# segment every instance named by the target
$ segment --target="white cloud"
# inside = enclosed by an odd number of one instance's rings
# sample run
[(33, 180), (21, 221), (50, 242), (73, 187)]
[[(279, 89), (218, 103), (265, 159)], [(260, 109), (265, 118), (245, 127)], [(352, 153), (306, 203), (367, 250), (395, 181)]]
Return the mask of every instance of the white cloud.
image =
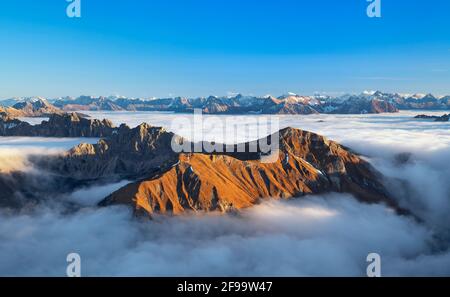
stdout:
[(103, 185), (98, 185), (87, 187), (77, 190), (69, 195), (67, 199), (69, 201), (79, 204), (83, 206), (94, 206), (96, 205), (107, 196), (113, 192), (130, 183), (131, 182), (126, 180), (115, 183)]
[(54, 155), (62, 153), (82, 142), (96, 143), (97, 139), (91, 138), (57, 138), (35, 137), (0, 137), (0, 173), (8, 173), (12, 171), (33, 171), (33, 166), (27, 159), (32, 155)]
[[(380, 205), (361, 204), (345, 195), (332, 194), (327, 196), (284, 202), (270, 201), (244, 211), (238, 216), (206, 215), (194, 215), (174, 218), (168, 217), (158, 217), (152, 222), (141, 222), (130, 220), (131, 213), (125, 208), (85, 209), (73, 215), (64, 215), (43, 209), (37, 214), (0, 218), (1, 244), (0, 275), (63, 275), (65, 270), (65, 255), (70, 252), (78, 252), (82, 259), (82, 271), (84, 275), (294, 275), (347, 275), (364, 276), (366, 264), (365, 258), (369, 252), (378, 252), (383, 258), (383, 271), (385, 275), (412, 274), (420, 273), (412, 263), (417, 257), (422, 269), (428, 269), (428, 265), (439, 268), (438, 273), (449, 274), (448, 256), (433, 256), (426, 242), (431, 240), (431, 232), (411, 219), (398, 216)], [(441, 258), (441, 265), (437, 264), (436, 257)]]

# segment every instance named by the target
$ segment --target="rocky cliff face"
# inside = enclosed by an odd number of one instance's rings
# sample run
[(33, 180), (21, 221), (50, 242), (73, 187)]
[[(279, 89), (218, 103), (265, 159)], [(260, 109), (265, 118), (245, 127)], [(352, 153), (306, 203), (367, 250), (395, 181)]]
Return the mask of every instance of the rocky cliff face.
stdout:
[(35, 101), (20, 102), (14, 105), (13, 104), (13, 108), (21, 112), (21, 116), (28, 117), (43, 117), (48, 116), (54, 114), (63, 114), (64, 112), (58, 108), (51, 104), (45, 99), (39, 99)]
[(217, 210), (226, 212), (252, 206), (262, 199), (272, 198), (277, 199), (287, 199), (304, 195), (322, 193), (331, 191), (352, 193), (364, 202), (384, 202), (392, 206), (393, 202), (388, 196), (380, 181), (381, 176), (365, 161), (342, 146), (317, 134), (287, 127), (279, 133), (280, 148), (277, 152), (278, 158), (274, 163), (263, 163), (259, 158), (260, 153), (252, 154), (235, 153), (225, 154), (184, 153), (167, 158), (166, 164), (139, 181), (128, 185), (115, 192), (102, 201), (100, 205), (123, 204), (130, 205), (136, 212), (148, 214), (159, 213), (181, 214), (186, 211), (212, 211)]
[(8, 117), (12, 118), (16, 117), (20, 117), (24, 115), (24, 113), (19, 110), (16, 109), (11, 107), (4, 107), (0, 106), (0, 116), (3, 118), (8, 118)]
[(176, 155), (171, 148), (171, 144), (173, 133), (166, 132), (163, 128), (150, 126), (146, 124), (142, 124), (135, 128), (131, 128), (123, 124), (119, 128), (112, 133), (95, 144), (80, 144), (62, 156), (40, 159), (39, 158), (38, 165), (59, 175), (67, 176), (71, 176), (77, 179), (92, 180), (98, 179), (121, 178), (141, 178), (161, 169), (169, 163), (173, 162)]
[(75, 113), (69, 114), (52, 114), (48, 121), (44, 121), (40, 124), (36, 125), (30, 125), (29, 123), (18, 120), (5, 115), (0, 117), (0, 136), (30, 136), (53, 137), (103, 137), (110, 136), (117, 130), (109, 120), (86, 119)]
[(58, 108), (54, 106), (44, 99), (38, 99), (34, 101), (28, 101), (20, 102), (15, 104), (11, 107), (4, 107), (0, 106), (0, 114), (2, 118), (9, 117), (13, 118), (20, 117), (47, 117), (53, 114), (57, 114), (61, 115), (65, 113)]

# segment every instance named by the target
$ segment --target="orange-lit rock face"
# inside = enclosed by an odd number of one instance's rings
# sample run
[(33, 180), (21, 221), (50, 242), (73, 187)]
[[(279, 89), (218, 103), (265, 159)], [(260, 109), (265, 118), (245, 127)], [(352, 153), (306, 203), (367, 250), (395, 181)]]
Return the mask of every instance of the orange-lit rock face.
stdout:
[(288, 128), (280, 131), (280, 141), (279, 158), (273, 163), (264, 163), (259, 160), (241, 158), (237, 155), (212, 155), (196, 153), (190, 154), (179, 154), (177, 162), (170, 167), (146, 179), (128, 185), (118, 190), (102, 201), (101, 205), (120, 204), (131, 205), (138, 213), (167, 213), (178, 214), (188, 211), (219, 211), (226, 212), (249, 207), (266, 198), (283, 199), (331, 191), (348, 192), (367, 202), (389, 202), (375, 172), (365, 161), (338, 144), (316, 134), (295, 129)]
[(142, 208), (151, 213), (156, 211), (164, 213), (171, 210), (174, 214), (182, 212), (186, 209), (199, 210), (219, 210), (224, 211), (248, 207), (256, 203), (258, 199), (266, 197), (287, 198), (303, 193), (312, 193), (313, 191), (308, 184), (317, 183), (327, 183), (311, 166), (300, 160), (292, 160), (283, 165), (280, 161), (274, 164), (264, 164), (257, 161), (241, 161), (229, 156), (221, 156), (198, 154), (181, 154), (179, 163), (160, 176), (150, 180), (134, 183), (125, 187), (112, 195), (112, 201), (123, 203), (129, 203), (131, 199), (138, 209)]
[(5, 108), (0, 106), (0, 115), (4, 116), (8, 116), (13, 118), (18, 117), (37, 117), (48, 116), (52, 114), (63, 114), (63, 111), (58, 108), (54, 106), (44, 99), (40, 99), (33, 102), (20, 102), (11, 107), (7, 107)]

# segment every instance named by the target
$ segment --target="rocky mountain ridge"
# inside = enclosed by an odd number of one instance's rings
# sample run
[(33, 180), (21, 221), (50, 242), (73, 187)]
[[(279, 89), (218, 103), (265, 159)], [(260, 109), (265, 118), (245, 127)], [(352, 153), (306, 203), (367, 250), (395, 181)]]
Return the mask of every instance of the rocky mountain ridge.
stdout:
[(381, 176), (365, 161), (344, 147), (317, 134), (292, 128), (287, 128), (280, 131), (279, 136), (280, 146), (275, 162), (267, 163), (261, 161), (258, 154), (182, 153), (175, 156), (164, 166), (138, 181), (125, 186), (112, 194), (99, 204), (103, 206), (118, 204), (130, 205), (136, 212), (150, 215), (154, 213), (179, 214), (189, 211), (219, 211), (226, 212), (249, 207), (264, 199), (289, 199), (306, 195), (330, 192), (344, 192), (353, 194), (362, 201), (372, 203), (383, 202), (391, 206), (396, 206), (380, 182)]
[[(271, 96), (261, 97), (256, 97), (239, 95), (232, 97), (220, 97), (212, 96), (205, 98), (184, 98), (180, 97), (149, 100), (120, 98), (116, 100), (108, 99), (104, 97), (94, 98), (85, 96), (75, 99), (55, 100), (55, 105), (65, 110), (117, 110), (140, 111), (166, 111), (182, 113), (192, 113), (194, 109), (198, 109), (207, 114), (306, 114), (329, 113), (330, 104), (322, 101), (312, 96), (303, 96), (292, 94), (276, 98)], [(352, 109), (344, 109), (339, 110), (335, 108), (333, 112), (352, 113), (364, 113), (397, 112), (396, 108), (386, 101), (382, 104), (378, 104), (378, 108), (367, 108), (367, 106), (356, 107)], [(363, 100), (371, 105), (369, 100)]]
[(123, 204), (129, 205), (138, 213), (163, 213), (180, 214), (187, 211), (229, 211), (248, 207), (268, 198), (281, 199), (288, 199), (305, 195), (329, 192), (341, 192), (350, 193), (362, 201), (369, 202), (383, 202), (391, 206), (395, 206), (381, 182), (382, 176), (364, 160), (346, 148), (317, 134), (292, 128), (286, 128), (257, 142), (268, 143), (279, 140), (279, 149), (272, 153), (277, 157), (273, 162), (262, 162), (263, 154), (260, 146), (256, 145), (256, 152), (248, 150), (254, 143), (244, 143), (245, 152), (236, 152), (236, 144), (231, 152), (223, 150), (210, 153), (175, 153), (172, 148), (172, 142), (194, 144), (160, 127), (152, 127), (145, 123), (133, 128), (122, 125), (109, 136), (101, 139), (95, 144), (80, 144), (65, 154), (32, 160), (35, 165), (54, 175), (70, 177), (80, 183), (89, 181), (113, 179), (133, 179), (138, 181), (127, 185), (107, 197), (100, 205)]
[(108, 120), (88, 119), (83, 117), (76, 113), (64, 114), (54, 114), (50, 115), (49, 119), (41, 122), (41, 124), (36, 125), (32, 125), (27, 122), (4, 115), (0, 115), (0, 136), (22, 136), (57, 137), (104, 137), (111, 136), (118, 129)]
[(0, 104), (0, 115), (4, 117), (47, 117), (53, 114), (57, 114), (61, 115), (65, 113), (60, 109), (49, 103), (46, 99), (38, 98), (37, 100), (31, 101), (32, 100), (19, 102), (11, 106), (6, 106), (2, 107)]
[[(292, 128), (286, 128), (257, 142), (243, 144), (244, 152), (237, 152), (238, 143), (231, 149), (225, 144), (202, 143), (222, 149), (216, 152), (180, 153), (171, 149), (174, 143), (187, 145), (192, 148), (195, 144), (160, 127), (155, 127), (144, 123), (132, 129), (124, 124), (115, 128), (110, 121), (83, 118), (73, 113), (60, 115), (54, 113), (49, 120), (33, 126), (25, 122), (4, 116), (0, 118), (0, 136), (101, 137), (96, 144), (81, 144), (62, 155), (33, 156), (28, 159), (35, 167), (53, 177), (54, 183), (51, 189), (47, 189), (45, 183), (36, 183), (33, 192), (57, 191), (59, 180), (66, 189), (74, 189), (80, 185), (119, 180), (135, 180), (104, 199), (99, 205), (127, 204), (136, 212), (151, 215), (155, 213), (176, 214), (193, 211), (218, 211), (227, 212), (249, 207), (265, 199), (289, 199), (305, 195), (332, 192), (350, 193), (361, 201), (372, 203), (381, 202), (397, 207), (382, 184), (383, 177), (370, 164), (347, 148), (314, 133)], [(276, 157), (272, 162), (262, 162), (267, 155), (258, 143), (271, 143), (278, 140), (279, 148), (271, 153)], [(9, 187), (7, 192), (14, 193), (14, 188)], [(17, 175), (23, 180), (27, 176)], [(251, 151), (250, 146), (257, 150)]]

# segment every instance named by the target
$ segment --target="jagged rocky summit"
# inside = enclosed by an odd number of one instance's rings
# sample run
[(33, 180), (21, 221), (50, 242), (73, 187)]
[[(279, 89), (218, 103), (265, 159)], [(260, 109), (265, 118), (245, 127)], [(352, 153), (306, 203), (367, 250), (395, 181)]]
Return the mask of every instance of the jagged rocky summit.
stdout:
[(64, 114), (54, 114), (50, 115), (49, 119), (41, 122), (43, 123), (36, 125), (32, 125), (27, 122), (4, 115), (0, 115), (0, 136), (29, 136), (52, 137), (105, 137), (113, 135), (117, 129), (109, 120), (88, 119), (83, 117), (76, 113)]
[(47, 117), (54, 114), (58, 114), (61, 115), (65, 113), (65, 112), (51, 104), (46, 100), (42, 98), (38, 98), (37, 100), (31, 101), (27, 101), (19, 102), (10, 107), (6, 107), (0, 106), (0, 115), (4, 117)]
[[(80, 179), (100, 179), (109, 178), (138, 180), (123, 187), (104, 199), (99, 205), (103, 206), (121, 204), (129, 205), (138, 213), (152, 214), (156, 213), (171, 214), (179, 214), (191, 211), (232, 211), (252, 206), (264, 199), (289, 199), (309, 194), (332, 192), (351, 193), (361, 201), (372, 203), (383, 202), (395, 208), (395, 204), (381, 183), (382, 177), (370, 164), (348, 149), (317, 134), (292, 128), (285, 128), (278, 133), (279, 148), (275, 153), (278, 157), (271, 163), (262, 162), (261, 151), (241, 153), (236, 152), (220, 153), (175, 153), (170, 146), (174, 138), (180, 140), (181, 138), (161, 128), (143, 124), (135, 128), (130, 128), (123, 124), (112, 136), (100, 140), (97, 144), (81, 144), (64, 155), (38, 163), (51, 172)], [(264, 141), (274, 141), (276, 136), (272, 135)]]
[[(306, 195), (331, 192), (350, 193), (361, 201), (372, 203), (383, 202), (393, 207), (397, 207), (382, 184), (383, 177), (367, 162), (348, 148), (315, 133), (292, 128), (286, 128), (257, 142), (270, 143), (278, 140), (279, 148), (271, 153), (275, 156), (274, 162), (264, 162), (265, 154), (258, 144), (253, 152), (249, 150), (253, 143), (244, 143), (245, 152), (237, 152), (235, 144), (231, 153), (225, 144), (213, 144), (223, 150), (210, 153), (205, 151), (192, 153), (186, 152), (176, 153), (172, 148), (173, 142), (187, 144), (189, 148), (196, 145), (162, 128), (144, 124), (131, 128), (124, 124), (115, 128), (109, 120), (86, 119), (74, 114), (52, 115), (49, 120), (33, 126), (15, 119), (4, 117), (0, 119), (0, 136), (24, 136), (95, 137), (102, 138), (95, 144), (81, 144), (62, 155), (36, 156), (29, 159), (34, 165), (56, 178), (51, 190), (58, 189), (58, 180), (69, 190), (82, 185), (127, 179), (135, 181), (114, 192), (101, 202), (101, 206), (120, 204), (128, 205), (137, 213), (150, 215), (157, 213), (176, 215), (192, 211), (233, 211), (252, 206), (265, 199), (289, 199)], [(48, 193), (50, 189), (38, 189), (46, 185), (37, 184), (35, 192)]]

